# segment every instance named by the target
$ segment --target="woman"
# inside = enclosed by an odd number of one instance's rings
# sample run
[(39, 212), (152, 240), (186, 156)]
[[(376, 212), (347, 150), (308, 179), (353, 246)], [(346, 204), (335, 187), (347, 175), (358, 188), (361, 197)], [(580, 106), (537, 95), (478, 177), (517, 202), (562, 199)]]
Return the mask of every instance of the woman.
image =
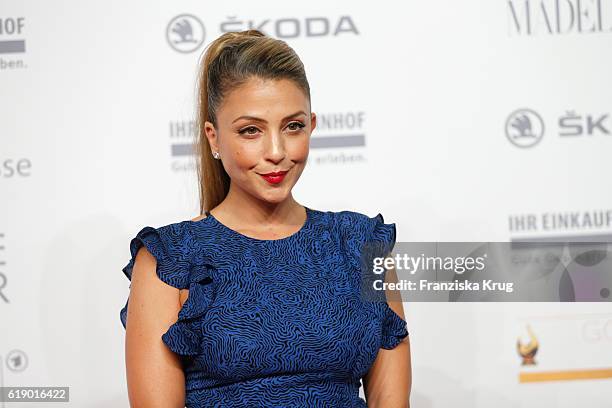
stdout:
[(130, 243), (131, 259), (122, 270), (131, 281), (129, 298), (121, 312), (121, 320), (126, 330), (126, 363), (129, 399), (132, 407), (256, 407), (366, 407), (366, 402), (358, 396), (362, 378), (368, 407), (407, 407), (411, 384), (409, 342), (401, 302), (369, 302), (360, 297), (360, 252), (366, 243), (380, 243), (386, 256), (395, 243), (395, 224), (385, 224), (380, 213), (374, 218), (352, 211), (320, 211), (300, 205), (291, 195), (308, 158), (310, 135), (316, 124), (316, 115), (311, 112), (309, 87), (301, 60), (285, 42), (265, 36), (255, 29), (238, 33), (225, 33), (209, 45), (202, 63), (199, 85), (197, 157), (202, 216), (156, 228), (144, 227)]

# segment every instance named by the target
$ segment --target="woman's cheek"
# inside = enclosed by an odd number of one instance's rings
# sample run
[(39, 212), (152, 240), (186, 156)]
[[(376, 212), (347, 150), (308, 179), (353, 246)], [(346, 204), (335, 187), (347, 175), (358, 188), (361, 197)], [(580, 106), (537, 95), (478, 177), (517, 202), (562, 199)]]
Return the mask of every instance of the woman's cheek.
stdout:
[(250, 169), (258, 163), (259, 155), (259, 149), (254, 146), (246, 147), (241, 147), (235, 148), (233, 158), (235, 163), (238, 168), (243, 169)]
[(309, 150), (309, 144), (307, 138), (306, 141), (299, 141), (301, 142), (295, 144), (292, 149), (292, 159), (295, 161), (303, 161), (308, 156)]

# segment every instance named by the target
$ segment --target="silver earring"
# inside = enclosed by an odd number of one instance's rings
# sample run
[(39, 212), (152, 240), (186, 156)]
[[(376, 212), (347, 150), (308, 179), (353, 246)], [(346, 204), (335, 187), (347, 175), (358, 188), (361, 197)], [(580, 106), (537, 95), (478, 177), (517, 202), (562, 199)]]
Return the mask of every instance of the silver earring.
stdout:
[(220, 157), (220, 156), (219, 152), (215, 151), (214, 153), (213, 151), (213, 156), (215, 159), (219, 159)]

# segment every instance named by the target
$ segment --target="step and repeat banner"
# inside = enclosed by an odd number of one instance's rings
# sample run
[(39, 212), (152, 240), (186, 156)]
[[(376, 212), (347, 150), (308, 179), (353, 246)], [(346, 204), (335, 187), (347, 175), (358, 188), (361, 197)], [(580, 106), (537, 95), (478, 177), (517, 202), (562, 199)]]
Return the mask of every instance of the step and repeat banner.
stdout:
[[(315, 0), (298, 5), (285, 2), (209, 1), (152, 2), (138, 1), (1, 1), (0, 10), (0, 386), (70, 386), (70, 407), (127, 407), (123, 328), (118, 317), (130, 289), (121, 269), (129, 259), (129, 241), (145, 224), (156, 227), (199, 216), (194, 158), (191, 153), (198, 61), (207, 44), (225, 32), (257, 28), (290, 44), (305, 64), (319, 125), (313, 133), (308, 165), (293, 193), (298, 201), (318, 210), (354, 210), (373, 216), (379, 212), (397, 225), (397, 242), (557, 240), (597, 240), (612, 243), (612, 92), (612, 0), (517, 0), (369, 2)], [(595, 302), (419, 302), (403, 297), (412, 349), (413, 407), (608, 407), (612, 398), (612, 312), (609, 286), (586, 287)], [(563, 248), (565, 267), (578, 262), (568, 245)], [(43, 405), (0, 402), (0, 407)]]

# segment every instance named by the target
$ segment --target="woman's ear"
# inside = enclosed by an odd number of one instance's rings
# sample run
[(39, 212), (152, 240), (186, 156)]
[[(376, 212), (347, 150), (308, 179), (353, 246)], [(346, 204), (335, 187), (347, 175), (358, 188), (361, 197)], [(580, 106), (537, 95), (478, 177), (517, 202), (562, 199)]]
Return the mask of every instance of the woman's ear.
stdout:
[(205, 135), (207, 138), (212, 151), (214, 152), (218, 152), (218, 137), (217, 132), (214, 126), (211, 122), (207, 121), (204, 124), (204, 129)]
[(312, 112), (311, 113), (311, 133), (316, 127), (316, 113)]

